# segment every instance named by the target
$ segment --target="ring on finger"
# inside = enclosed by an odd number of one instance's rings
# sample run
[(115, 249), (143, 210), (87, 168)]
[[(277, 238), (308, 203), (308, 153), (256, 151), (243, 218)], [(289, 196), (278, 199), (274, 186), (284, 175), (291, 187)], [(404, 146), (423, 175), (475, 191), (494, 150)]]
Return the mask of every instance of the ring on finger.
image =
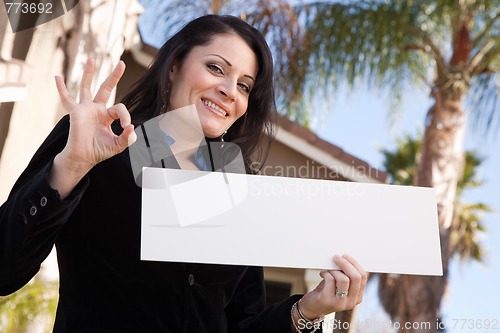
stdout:
[(348, 296), (348, 291), (344, 291), (337, 288), (336, 292), (336, 296), (342, 298), (344, 298)]

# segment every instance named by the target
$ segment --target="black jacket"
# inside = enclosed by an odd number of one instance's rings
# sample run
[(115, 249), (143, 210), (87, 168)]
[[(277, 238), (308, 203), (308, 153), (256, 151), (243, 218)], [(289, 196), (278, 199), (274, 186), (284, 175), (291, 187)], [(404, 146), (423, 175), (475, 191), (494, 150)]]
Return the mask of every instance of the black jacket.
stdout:
[(291, 332), (290, 311), (292, 305), (300, 296), (293, 296), (265, 310), (265, 298), (262, 267), (252, 267), (198, 264), (150, 262), (140, 260), (141, 205), (141, 189), (135, 183), (130, 162), (128, 150), (96, 165), (67, 198), (61, 200), (57, 192), (49, 187), (47, 177), (54, 157), (66, 144), (69, 128), (69, 117), (65, 116), (46, 139), (14, 186), (8, 199), (0, 208), (0, 295), (7, 295), (19, 289), (35, 275), (54, 244), (56, 244), (60, 275), (60, 295), (54, 332), (248, 332)]

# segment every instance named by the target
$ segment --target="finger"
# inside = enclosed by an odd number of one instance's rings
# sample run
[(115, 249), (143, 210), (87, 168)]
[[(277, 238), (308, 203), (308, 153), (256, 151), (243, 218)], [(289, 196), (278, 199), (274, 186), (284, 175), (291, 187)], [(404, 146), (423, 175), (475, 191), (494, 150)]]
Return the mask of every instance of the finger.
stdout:
[(368, 274), (367, 273), (359, 263), (356, 259), (349, 255), (345, 254), (341, 257), (343, 258), (352, 264), (362, 276), (363, 279), (367, 279)]
[(125, 69), (125, 63), (120, 60), (112, 72), (108, 77), (101, 85), (94, 99), (94, 102), (106, 105), (113, 90), (116, 86), (123, 74)]
[(350, 282), (350, 288), (349, 292), (348, 299), (353, 302), (352, 307), (358, 303), (358, 296), (361, 289), (361, 278), (362, 280), (361, 273), (347, 260), (337, 255), (334, 256), (334, 261), (348, 278), (349, 278)]
[(335, 255), (334, 258), (334, 262), (344, 273), (344, 274), (348, 276), (351, 281), (351, 283), (361, 283), (361, 274), (351, 262), (344, 258), (337, 255)]
[(349, 255), (344, 254), (342, 257), (351, 263), (358, 271), (361, 275), (361, 286), (360, 291), (358, 295), (358, 300), (359, 304), (362, 301), (363, 295), (367, 282), (368, 278), (368, 274), (359, 263), (358, 261)]
[(336, 291), (336, 282), (334, 277), (331, 273), (330, 271), (321, 271), (320, 274), (324, 281), (323, 290), (322, 290), (325, 295), (334, 295)]
[(333, 270), (329, 272), (331, 273), (334, 278), (336, 282), (336, 286), (335, 293), (336, 296), (341, 297), (337, 292), (345, 292), (349, 293), (350, 284), (350, 280), (349, 279), (345, 274), (340, 271)]
[(119, 119), (121, 127), (124, 128), (129, 125), (131, 124), (131, 117), (129, 112), (125, 105), (121, 103), (118, 103), (107, 109), (108, 115), (113, 119)]
[(110, 118), (115, 119), (119, 119), (121, 127), (123, 128), (123, 132), (118, 136), (117, 141), (118, 145), (123, 149), (124, 149), (136, 141), (137, 137), (135, 132), (134, 127), (131, 123), (131, 118), (130, 114), (127, 109), (122, 103), (119, 103), (107, 109), (108, 114)]
[(134, 130), (134, 126), (131, 124), (124, 128), (123, 132), (118, 136), (117, 141), (119, 146), (123, 149), (131, 145), (137, 140), (137, 136)]
[(55, 76), (55, 80), (56, 86), (57, 89), (61, 100), (65, 108), (68, 110), (75, 106), (76, 105), (75, 101), (71, 98), (65, 84), (63, 79), (59, 76)]
[(80, 101), (90, 101), (92, 100), (91, 93), (91, 88), (94, 72), (95, 63), (93, 59), (89, 57), (85, 65), (84, 70), (80, 84)]

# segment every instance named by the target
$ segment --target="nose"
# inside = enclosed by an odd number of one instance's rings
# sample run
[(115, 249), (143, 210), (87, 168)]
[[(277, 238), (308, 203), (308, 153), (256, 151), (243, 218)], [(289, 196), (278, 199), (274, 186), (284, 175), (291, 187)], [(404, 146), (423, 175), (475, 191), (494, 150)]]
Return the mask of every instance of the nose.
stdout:
[(222, 83), (219, 87), (219, 92), (228, 99), (231, 100), (235, 101), (237, 96), (237, 83), (233, 82), (233, 80), (227, 80)]

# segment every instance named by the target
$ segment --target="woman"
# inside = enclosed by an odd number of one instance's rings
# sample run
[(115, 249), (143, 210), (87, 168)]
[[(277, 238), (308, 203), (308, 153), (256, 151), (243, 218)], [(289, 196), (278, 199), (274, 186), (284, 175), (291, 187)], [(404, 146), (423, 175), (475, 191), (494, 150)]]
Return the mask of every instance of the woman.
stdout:
[[(259, 142), (271, 127), (274, 109), (272, 58), (264, 39), (256, 30), (237, 18), (224, 16), (205, 16), (191, 22), (165, 43), (151, 67), (120, 104), (106, 108), (110, 93), (122, 76), (125, 66), (120, 62), (92, 99), (90, 91), (94, 63), (88, 60), (82, 77), (79, 104), (72, 100), (60, 76), (56, 78), (56, 87), (69, 114), (60, 121), (39, 149), (15, 185), (8, 199), (0, 209), (0, 295), (9, 294), (20, 288), (32, 278), (54, 243), (57, 248), (60, 276), (60, 296), (54, 332), (305, 332), (317, 329), (316, 323), (327, 313), (352, 308), (361, 301), (366, 282), (366, 274), (355, 260), (347, 256), (332, 258), (340, 270), (321, 272), (323, 280), (315, 290), (303, 295), (295, 295), (264, 310), (263, 268), (224, 265), (148, 262), (140, 260), (141, 189), (135, 183), (127, 147), (135, 141), (142, 124), (167, 112), (190, 105), (195, 106), (203, 133), (207, 140), (217, 140), (222, 137), (239, 145), (247, 168)], [(167, 125), (165, 131), (173, 140), (164, 142), (174, 154), (178, 168), (198, 168), (191, 154), (182, 154), (187, 150), (175, 147), (181, 136), (175, 134), (176, 128)]]

